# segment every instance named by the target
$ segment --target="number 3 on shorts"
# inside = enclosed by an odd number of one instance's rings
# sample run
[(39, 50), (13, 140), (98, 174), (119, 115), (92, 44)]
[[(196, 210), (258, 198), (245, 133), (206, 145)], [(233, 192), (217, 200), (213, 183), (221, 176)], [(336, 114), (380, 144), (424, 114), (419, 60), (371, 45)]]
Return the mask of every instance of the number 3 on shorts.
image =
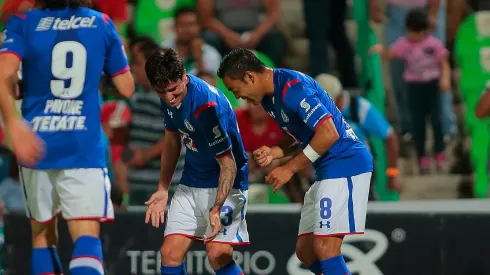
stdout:
[(322, 198), (319, 203), (320, 205), (320, 217), (325, 220), (330, 218), (332, 213), (331, 212), (332, 204), (332, 200), (329, 198)]
[(222, 207), (221, 212), (221, 224), (224, 226), (229, 226), (232, 224), (233, 220), (233, 210), (231, 206), (226, 206), (226, 205)]

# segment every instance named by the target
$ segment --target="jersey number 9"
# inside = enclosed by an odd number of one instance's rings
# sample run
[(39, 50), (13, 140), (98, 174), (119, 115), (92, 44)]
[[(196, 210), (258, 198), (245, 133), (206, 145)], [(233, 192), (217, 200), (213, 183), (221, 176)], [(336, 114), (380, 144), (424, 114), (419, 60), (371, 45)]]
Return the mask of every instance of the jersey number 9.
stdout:
[[(81, 43), (74, 41), (64, 41), (55, 45), (52, 52), (52, 62), (51, 67), (52, 75), (58, 80), (52, 80), (50, 84), (52, 94), (57, 98), (66, 99), (73, 99), (78, 97), (82, 94), (84, 87), (86, 74), (87, 60), (87, 52), (85, 48)], [(65, 87), (65, 81), (69, 81), (68, 87)], [(72, 61), (70, 65), (68, 61)]]

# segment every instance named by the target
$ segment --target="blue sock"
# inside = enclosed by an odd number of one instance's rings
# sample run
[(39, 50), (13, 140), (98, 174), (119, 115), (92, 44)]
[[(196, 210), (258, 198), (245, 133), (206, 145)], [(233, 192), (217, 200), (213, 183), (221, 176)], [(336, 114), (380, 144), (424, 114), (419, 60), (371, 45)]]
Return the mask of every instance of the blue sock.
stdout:
[(334, 257), (320, 262), (323, 274), (334, 275), (351, 275), (351, 274), (347, 267), (343, 257), (344, 256), (341, 255)]
[(316, 260), (318, 261), (316, 261), (307, 268), (313, 273), (317, 275), (323, 274), (322, 273), (322, 267), (320, 261)]
[(31, 265), (31, 275), (48, 274), (53, 274), (57, 275), (63, 273), (61, 263), (57, 251), (56, 247), (48, 247), (44, 248), (32, 248)]
[(215, 270), (216, 275), (242, 275), (244, 274), (238, 265), (236, 265), (235, 261), (232, 260), (232, 261), (223, 267), (217, 270)]
[(81, 236), (75, 241), (73, 253), (72, 258), (70, 264), (70, 275), (99, 275), (104, 274), (103, 262), (102, 247), (100, 239), (95, 237), (89, 236)]
[(181, 265), (177, 266), (167, 266), (161, 265), (161, 275), (187, 275), (185, 262), (184, 261)]

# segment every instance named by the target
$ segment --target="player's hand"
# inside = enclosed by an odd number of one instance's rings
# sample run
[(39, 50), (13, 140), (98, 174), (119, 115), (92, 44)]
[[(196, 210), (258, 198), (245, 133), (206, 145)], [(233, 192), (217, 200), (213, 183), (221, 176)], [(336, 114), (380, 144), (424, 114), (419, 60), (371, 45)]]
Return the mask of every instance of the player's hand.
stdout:
[(221, 211), (218, 207), (213, 207), (210, 212), (209, 216), (210, 224), (212, 230), (211, 233), (207, 236), (205, 236), (204, 243), (208, 243), (211, 241), (218, 235), (221, 228), (221, 219), (220, 215)]
[(288, 168), (285, 166), (280, 166), (276, 168), (275, 168), (267, 175), (265, 179), (268, 184), (272, 185), (274, 189), (273, 190), (274, 193), (278, 190), (285, 184), (290, 181), (294, 173)]
[(8, 134), (10, 138), (12, 150), (21, 164), (31, 167), (35, 165), (43, 156), (44, 152), (44, 144), (40, 138), (35, 134), (27, 123), (20, 119), (14, 121), (6, 124), (6, 129)]
[(266, 146), (263, 146), (253, 152), (253, 155), (256, 161), (259, 166), (264, 167), (269, 165), (273, 160), (272, 152), (271, 148)]
[(131, 147), (129, 148), (133, 151), (133, 155), (130, 161), (128, 161), (127, 165), (130, 167), (141, 167), (145, 166), (147, 160), (144, 150), (141, 148), (135, 147)]
[(159, 228), (160, 223), (163, 224), (165, 220), (164, 215), (164, 211), (168, 201), (168, 192), (163, 190), (159, 190), (153, 194), (149, 200), (144, 204), (148, 206), (148, 208), (146, 212), (145, 223), (149, 223), (150, 219), (153, 227)]

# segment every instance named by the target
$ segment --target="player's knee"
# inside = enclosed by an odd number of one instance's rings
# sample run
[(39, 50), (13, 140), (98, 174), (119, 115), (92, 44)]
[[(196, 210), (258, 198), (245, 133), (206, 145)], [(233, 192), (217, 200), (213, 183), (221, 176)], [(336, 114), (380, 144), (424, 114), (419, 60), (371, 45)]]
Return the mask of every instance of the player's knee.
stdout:
[(316, 237), (314, 243), (314, 251), (317, 258), (322, 260), (331, 258), (337, 256), (341, 254), (341, 248), (343, 237)]
[(177, 250), (175, 246), (167, 245), (166, 246), (165, 241), (160, 250), (161, 256), (161, 261), (162, 265), (167, 266), (177, 266), (181, 264), (183, 260), (182, 250), (181, 252), (179, 248)]
[(57, 236), (58, 238), (57, 229), (57, 220), (55, 216), (51, 221), (44, 223), (40, 223), (35, 221), (31, 221), (31, 225), (32, 237), (33, 247), (39, 247), (37, 248), (55, 246), (57, 243)]
[(208, 255), (208, 259), (212, 267), (216, 269), (223, 266), (227, 264), (232, 260), (233, 254), (233, 248), (231, 245), (225, 244), (208, 244), (207, 249)]
[(68, 221), (68, 228), (73, 241), (77, 240), (80, 236), (90, 236), (98, 238), (100, 233), (100, 226), (99, 221), (93, 220), (72, 220)]

